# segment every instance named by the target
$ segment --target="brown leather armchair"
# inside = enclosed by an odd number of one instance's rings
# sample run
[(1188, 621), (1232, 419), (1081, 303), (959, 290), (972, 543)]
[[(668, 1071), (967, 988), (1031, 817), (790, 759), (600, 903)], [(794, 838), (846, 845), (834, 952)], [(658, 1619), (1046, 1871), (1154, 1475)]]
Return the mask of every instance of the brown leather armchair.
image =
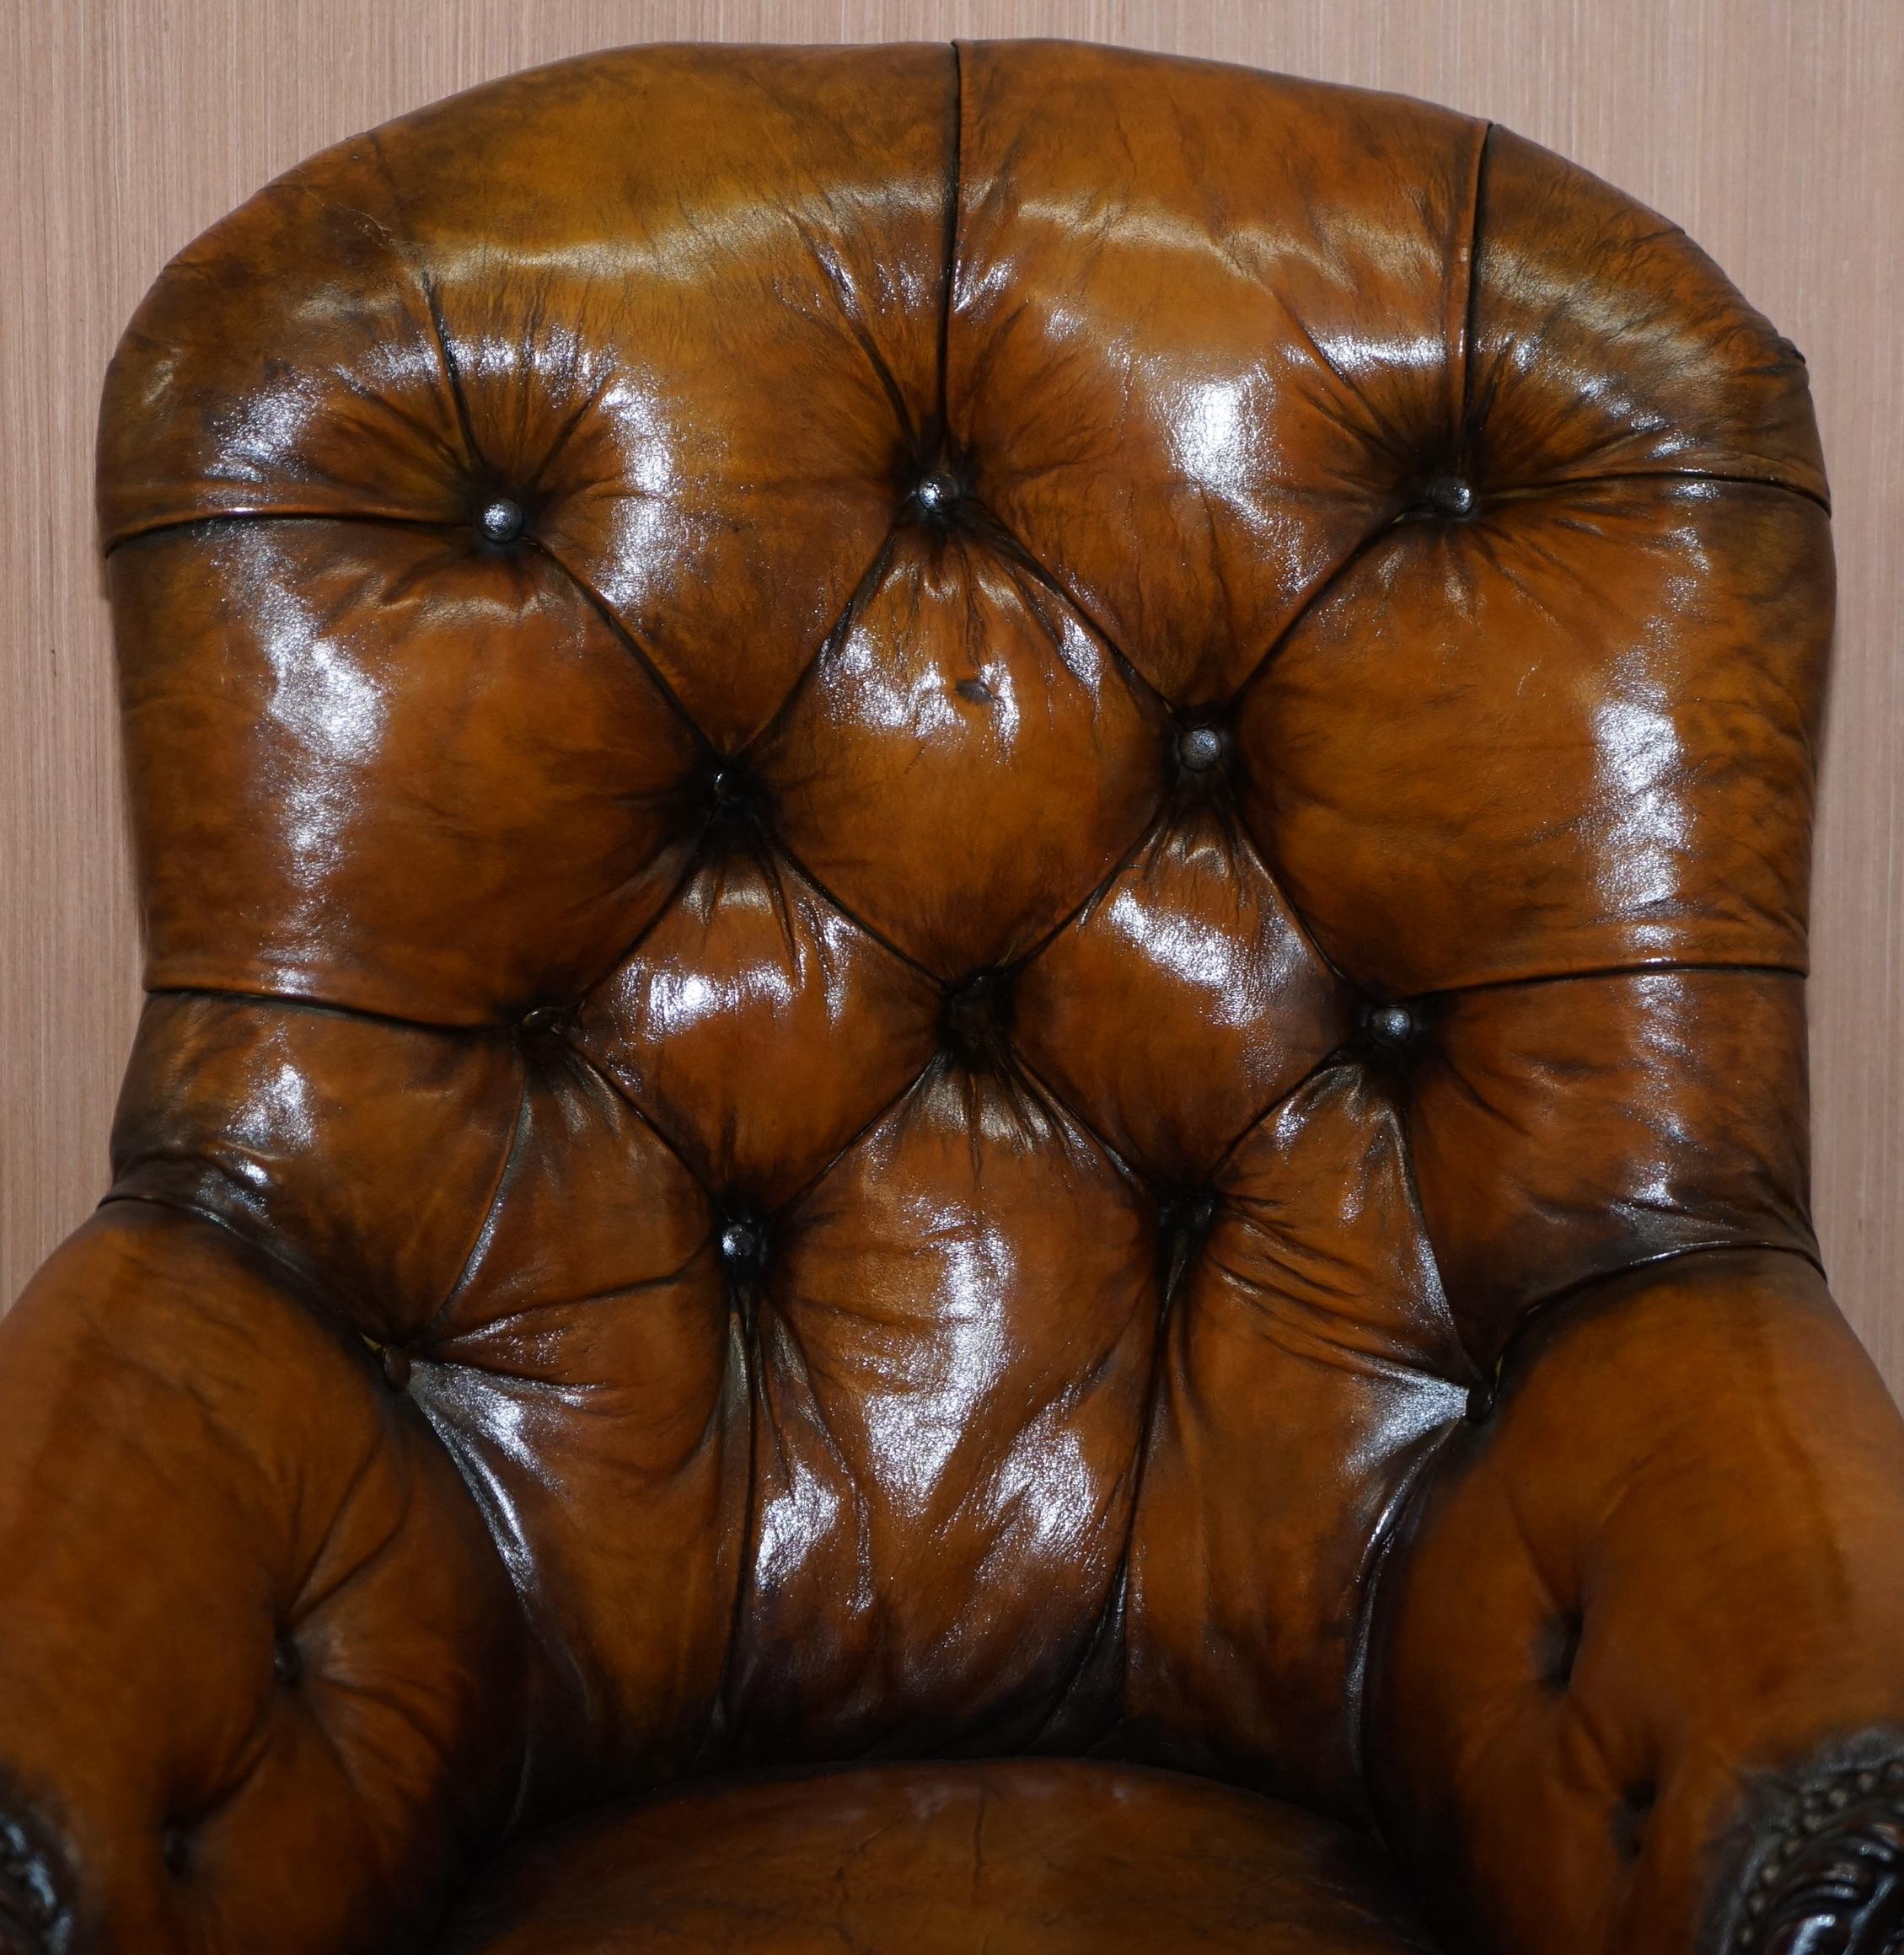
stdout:
[(108, 380), (99, 470), (152, 991), (116, 1119), (113, 1190), (0, 1327), (0, 1943), (29, 1955), (1247, 1950), (1293, 1955), (1884, 1955), (1904, 1942), (1904, 1424), (1826, 1294), (1807, 1219), (1803, 967), (1815, 742), (1832, 601), (1826, 488), (1801, 361), (1676, 229), (1510, 133), (1405, 99), (1071, 45), (841, 51), (656, 49), (595, 56), (485, 88), (336, 148), (279, 180), (174, 260), (137, 315)]

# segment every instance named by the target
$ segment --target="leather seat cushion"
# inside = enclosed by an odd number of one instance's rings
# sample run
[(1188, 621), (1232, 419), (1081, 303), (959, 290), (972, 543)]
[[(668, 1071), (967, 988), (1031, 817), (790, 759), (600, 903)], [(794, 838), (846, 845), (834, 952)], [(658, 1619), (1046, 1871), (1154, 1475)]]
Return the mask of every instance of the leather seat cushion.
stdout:
[(923, 1763), (705, 1783), (663, 1798), (593, 1814), (516, 1850), (479, 1883), (448, 1934), (440, 1955), (731, 1955), (770, 1949), (776, 1955), (958, 1955), (1174, 1950), (1247, 1951), (1258, 1955), (1396, 1955), (1433, 1947), (1402, 1902), (1379, 1850), (1341, 1825), (1253, 1794), (1172, 1772), (1070, 1760), (1025, 1760), (960, 1764)]

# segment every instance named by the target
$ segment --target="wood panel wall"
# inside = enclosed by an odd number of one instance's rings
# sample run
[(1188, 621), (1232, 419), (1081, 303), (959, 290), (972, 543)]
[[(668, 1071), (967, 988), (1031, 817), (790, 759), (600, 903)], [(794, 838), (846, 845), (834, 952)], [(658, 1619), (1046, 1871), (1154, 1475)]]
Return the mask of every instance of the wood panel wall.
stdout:
[(1904, 12), (1898, 0), (0, 0), (0, 86), (16, 98), (0, 121), (7, 176), (0, 200), (0, 1300), (84, 1213), (103, 1185), (106, 1128), (135, 1012), (137, 955), (118, 780), (108, 631), (95, 560), (88, 483), (97, 387), (120, 326), (169, 254), (273, 174), (335, 139), (491, 76), (598, 46), (668, 38), (845, 40), (1051, 34), (1123, 41), (1416, 93), (1503, 121), (1579, 160), (1685, 224), (1809, 356), (1836, 490), (1842, 600), (1819, 853), (1813, 1006), (1817, 1216), (1838, 1296), (1897, 1390), (1904, 1385)]

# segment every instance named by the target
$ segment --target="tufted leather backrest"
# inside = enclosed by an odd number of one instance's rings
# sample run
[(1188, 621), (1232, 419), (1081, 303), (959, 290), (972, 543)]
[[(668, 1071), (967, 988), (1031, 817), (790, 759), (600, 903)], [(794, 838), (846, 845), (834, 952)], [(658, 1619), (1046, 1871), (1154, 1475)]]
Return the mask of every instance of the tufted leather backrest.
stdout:
[(1690, 1247), (1760, 1244), (1807, 1251), (1801, 986), (1815, 724), (1831, 601), (1825, 486), (1800, 362), (1681, 234), (1594, 179), (1502, 131), (1403, 99), (1098, 48), (1010, 44), (830, 51), (652, 49), (593, 56), (482, 88), (338, 147), (279, 180), (174, 261), (127, 333), (108, 388), (100, 476), (153, 988), (115, 1132), (116, 1193), (207, 1212), (265, 1248), (414, 1395), (482, 1503), (538, 1637), (531, 1796), (560, 1801), (739, 1759), (1097, 1748), (1204, 1767), (1354, 1814), (1365, 1809), (1356, 1726), (1371, 1590), (1397, 1513), (1530, 1312), (1592, 1277)]

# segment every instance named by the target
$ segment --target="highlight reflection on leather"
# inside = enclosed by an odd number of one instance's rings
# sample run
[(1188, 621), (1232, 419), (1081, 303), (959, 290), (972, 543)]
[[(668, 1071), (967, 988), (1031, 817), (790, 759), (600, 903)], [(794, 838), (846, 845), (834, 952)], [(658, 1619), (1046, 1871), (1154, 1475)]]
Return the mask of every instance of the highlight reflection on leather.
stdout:
[(1023, 1829), (986, 1892), (1000, 1948), (1134, 1946), (1687, 1955), (1735, 1920), (1758, 1788), (1904, 1727), (1904, 1428), (1821, 1291), (1807, 1210), (1803, 980), (1812, 772), (1832, 601), (1826, 495), (1800, 361), (1676, 230), (1506, 131), (1397, 99), (1075, 45), (652, 50), (588, 56), (431, 107), (293, 170), (182, 254), (141, 307), (108, 378), (99, 474), (152, 989), (115, 1127), (113, 1194), (0, 1329), (0, 1947), (328, 1954), (426, 1945), (476, 1869), (508, 1848), (452, 1934), (457, 1950), (804, 1947), (836, 1902), (863, 1947), (953, 1946), (992, 1799)]

